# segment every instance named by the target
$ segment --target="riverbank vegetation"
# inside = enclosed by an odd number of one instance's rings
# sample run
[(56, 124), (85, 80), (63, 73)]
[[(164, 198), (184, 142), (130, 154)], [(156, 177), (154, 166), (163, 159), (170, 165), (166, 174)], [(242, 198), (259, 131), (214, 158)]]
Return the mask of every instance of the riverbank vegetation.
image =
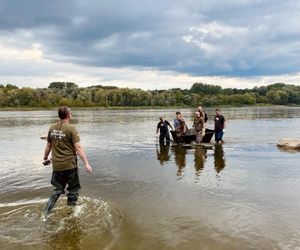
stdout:
[(227, 105), (235, 106), (264, 104), (281, 105), (300, 105), (300, 86), (278, 83), (266, 86), (256, 87), (249, 89), (223, 88), (221, 86), (199, 83), (194, 83), (190, 89), (181, 89), (177, 88), (166, 90), (146, 90), (97, 85), (83, 88), (71, 82), (53, 82), (46, 88), (32, 88), (26, 87), (20, 88), (11, 84), (4, 85), (0, 83), (0, 108), (49, 108), (61, 105), (67, 105), (73, 107), (158, 107), (162, 106), (167, 107), (179, 106), (194, 107), (200, 105), (206, 106)]

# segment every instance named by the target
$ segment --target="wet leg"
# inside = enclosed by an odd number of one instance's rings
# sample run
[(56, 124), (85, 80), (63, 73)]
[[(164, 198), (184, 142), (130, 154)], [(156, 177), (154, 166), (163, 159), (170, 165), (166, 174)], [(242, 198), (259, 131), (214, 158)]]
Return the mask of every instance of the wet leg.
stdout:
[(79, 178), (78, 171), (77, 169), (74, 169), (72, 173), (68, 176), (68, 189), (67, 187), (68, 193), (67, 195), (68, 199), (67, 203), (69, 206), (73, 206), (77, 204), (76, 203), (78, 199), (79, 195), (79, 191), (81, 187)]
[(50, 214), (53, 208), (57, 201), (60, 196), (64, 191), (58, 188), (55, 188), (53, 191), (53, 192), (48, 201), (44, 210), (44, 215), (47, 216)]
[(66, 180), (63, 171), (59, 172), (60, 171), (53, 171), (52, 176), (51, 183), (54, 187), (52, 194), (49, 199), (44, 210), (44, 215), (47, 216), (52, 210), (60, 195), (64, 193), (64, 191), (66, 184)]

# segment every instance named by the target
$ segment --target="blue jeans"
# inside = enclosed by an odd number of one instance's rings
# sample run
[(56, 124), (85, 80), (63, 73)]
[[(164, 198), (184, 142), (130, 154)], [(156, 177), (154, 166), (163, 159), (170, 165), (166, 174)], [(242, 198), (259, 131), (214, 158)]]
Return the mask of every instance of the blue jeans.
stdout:
[(223, 133), (224, 135), (223, 130), (223, 129), (219, 130), (216, 130), (215, 133), (215, 141), (217, 142), (222, 141), (223, 137)]

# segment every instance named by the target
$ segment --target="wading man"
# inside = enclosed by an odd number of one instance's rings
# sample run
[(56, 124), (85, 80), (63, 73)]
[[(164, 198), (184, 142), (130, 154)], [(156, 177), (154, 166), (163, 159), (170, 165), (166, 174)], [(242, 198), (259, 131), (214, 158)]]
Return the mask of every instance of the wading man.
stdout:
[(220, 109), (216, 109), (215, 112), (214, 121), (215, 127), (214, 125), (215, 131), (215, 139), (216, 143), (222, 143), (223, 141), (223, 137), (225, 130), (226, 125), (225, 122), (225, 117), (222, 115), (221, 114)]
[(181, 112), (176, 112), (176, 116), (173, 123), (174, 123), (174, 130), (176, 130), (176, 129), (180, 124), (179, 120), (181, 116)]
[(86, 170), (88, 173), (92, 173), (92, 169), (88, 161), (83, 148), (80, 143), (80, 139), (76, 129), (70, 122), (73, 116), (69, 107), (64, 106), (59, 108), (58, 114), (60, 121), (52, 125), (49, 130), (47, 138), (47, 143), (44, 155), (44, 166), (50, 163), (48, 156), (52, 150), (52, 161), (53, 169), (51, 183), (54, 187), (53, 192), (44, 210), (44, 215), (46, 216), (50, 213), (61, 194), (64, 194), (66, 186), (68, 191), (67, 198), (68, 196), (67, 203), (70, 206), (75, 206), (78, 199), (80, 187), (81, 188), (79, 180), (77, 162), (77, 153), (83, 161)]
[(178, 116), (179, 125), (178, 125), (175, 130), (177, 138), (179, 139), (179, 142), (183, 142), (184, 141), (183, 138), (187, 131), (187, 126), (181, 114), (179, 115)]
[(170, 127), (173, 131), (173, 129), (170, 123), (161, 116), (160, 119), (159, 124), (158, 122), (157, 127), (156, 134), (157, 136), (160, 131), (159, 142), (163, 144), (165, 139), (168, 143), (170, 140), (169, 131), (168, 127)]
[(196, 111), (198, 112), (195, 112), (195, 115), (193, 127), (194, 127), (196, 134), (196, 143), (200, 143), (205, 135), (205, 123), (203, 117), (202, 118), (200, 112)]
[(208, 117), (206, 113), (200, 105), (197, 110), (197, 112), (199, 112), (201, 117), (202, 117), (205, 123), (207, 123), (208, 119)]

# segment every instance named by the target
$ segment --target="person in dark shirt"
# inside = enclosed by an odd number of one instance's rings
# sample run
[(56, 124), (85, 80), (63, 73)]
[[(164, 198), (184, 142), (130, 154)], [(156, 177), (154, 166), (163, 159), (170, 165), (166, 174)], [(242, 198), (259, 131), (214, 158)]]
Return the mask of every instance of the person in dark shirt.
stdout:
[(88, 173), (92, 173), (92, 168), (89, 164), (83, 148), (80, 142), (80, 138), (76, 129), (70, 122), (72, 118), (72, 114), (70, 108), (65, 106), (59, 108), (58, 113), (60, 120), (51, 126), (48, 133), (44, 156), (44, 165), (49, 165), (51, 161), (47, 158), (52, 150), (52, 165), (53, 167), (51, 182), (51, 184), (55, 187), (48, 201), (44, 210), (44, 216), (47, 217), (51, 212), (60, 195), (65, 193), (66, 185), (68, 191), (67, 198), (68, 196), (67, 203), (70, 206), (75, 206), (77, 202), (81, 185), (80, 185), (77, 161), (77, 153), (83, 161), (86, 170)]
[(159, 142), (162, 143), (163, 143), (166, 138), (166, 141), (170, 141), (169, 131), (168, 127), (170, 127), (173, 131), (173, 129), (170, 123), (161, 116), (160, 119), (159, 123), (157, 124), (157, 128), (156, 132), (157, 136), (160, 131)]
[(216, 109), (214, 119), (215, 127), (214, 125), (215, 131), (215, 139), (216, 143), (222, 143), (223, 141), (223, 137), (225, 130), (226, 125), (225, 122), (225, 118), (221, 113), (220, 109)]

